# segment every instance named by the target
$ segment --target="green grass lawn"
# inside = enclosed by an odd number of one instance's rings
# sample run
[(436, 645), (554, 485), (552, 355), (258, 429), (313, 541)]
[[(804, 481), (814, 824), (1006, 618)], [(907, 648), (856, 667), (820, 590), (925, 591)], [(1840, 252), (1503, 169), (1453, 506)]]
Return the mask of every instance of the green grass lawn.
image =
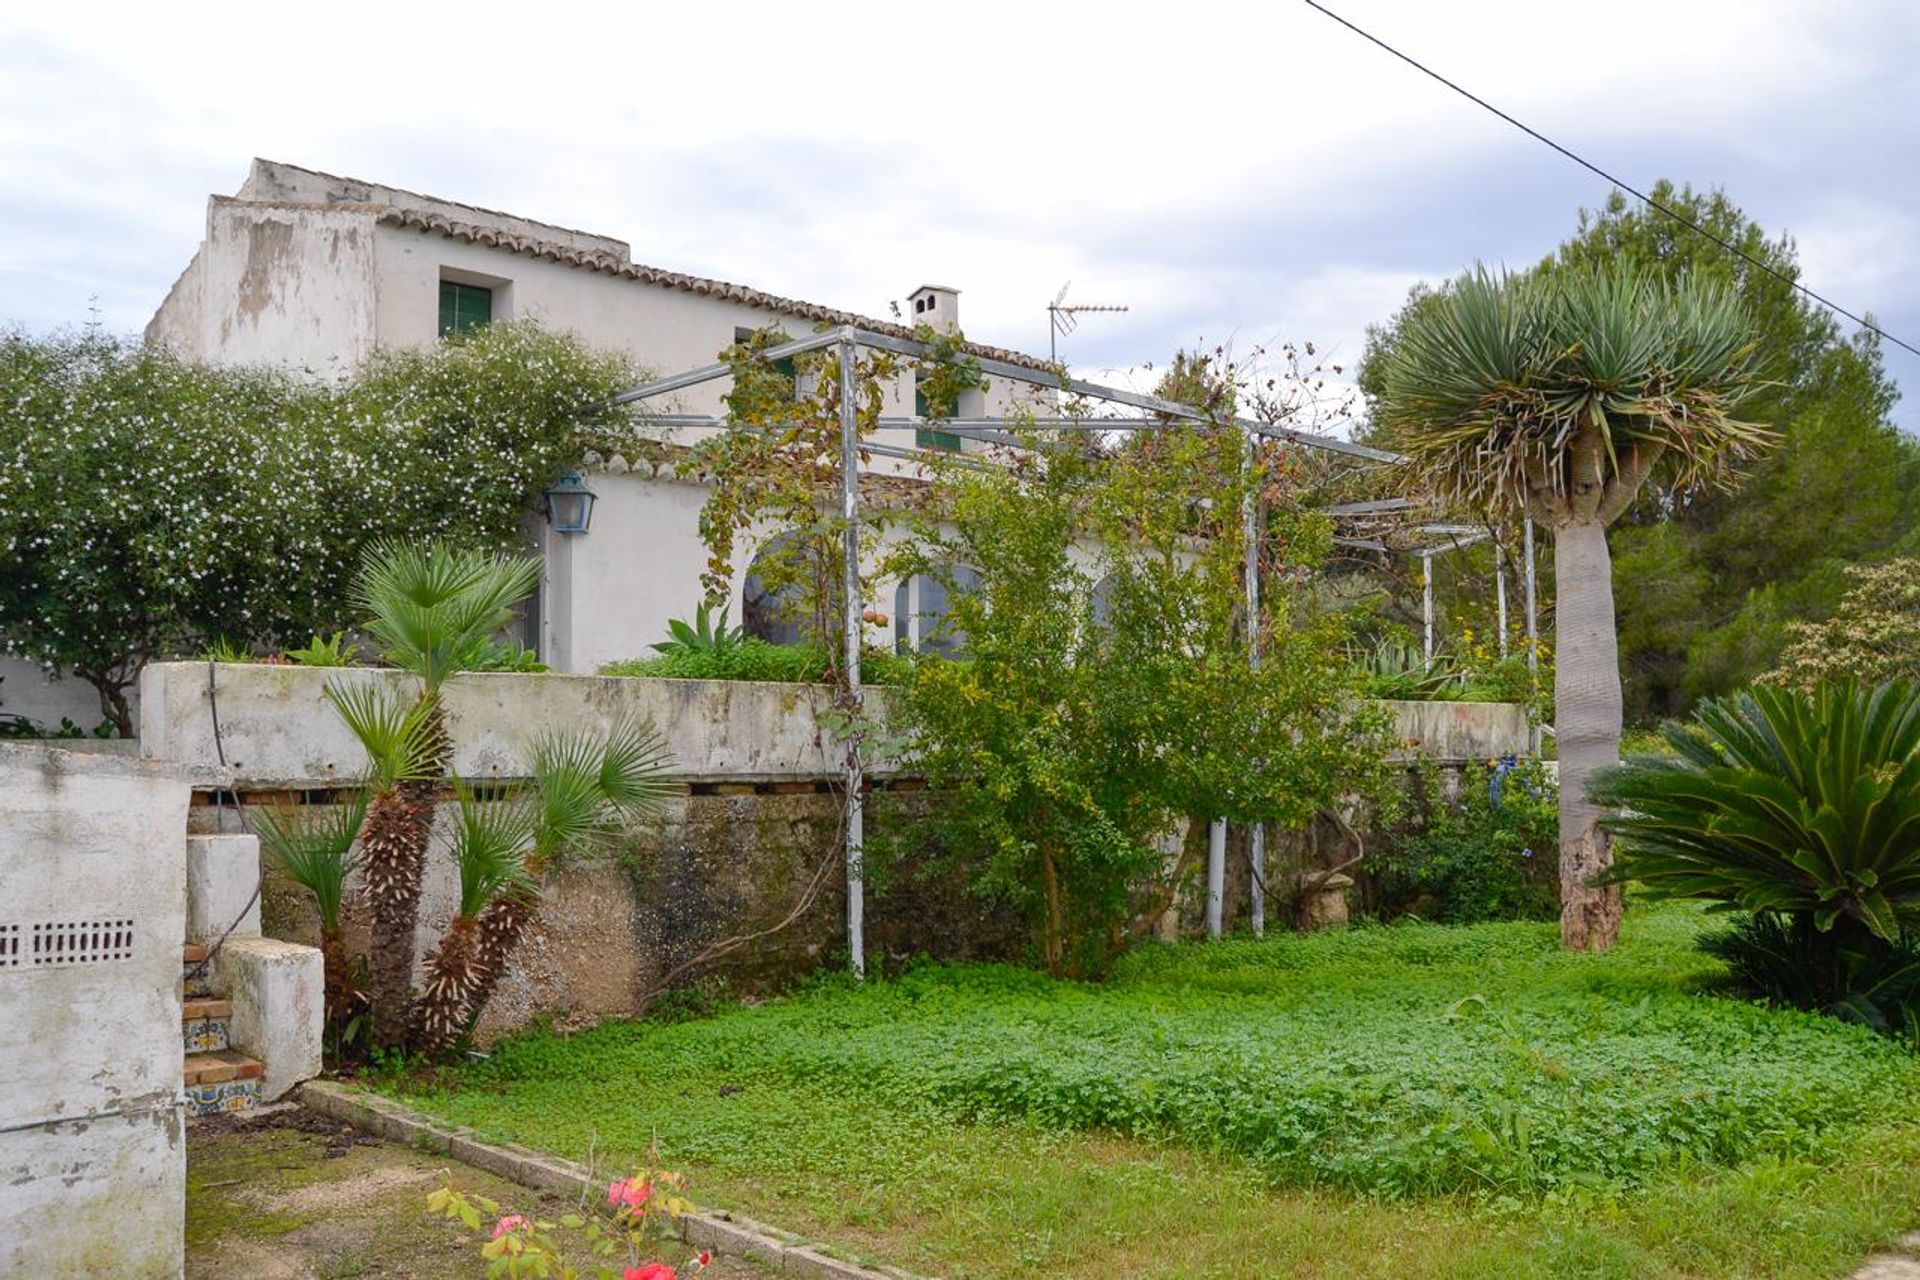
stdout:
[(528, 1037), (410, 1097), (417, 1106), (484, 1132), (577, 1157), (632, 1157), (651, 1144), (694, 1177), (699, 1198), (838, 1240), (874, 1257), (950, 1277), (1022, 1275), (1841, 1276), (1871, 1245), (1920, 1224), (1920, 1129), (1911, 1113), (1920, 1061), (1861, 1029), (1706, 994), (1715, 968), (1691, 947), (1700, 920), (1691, 910), (1641, 908), (1614, 953), (1598, 958), (1560, 954), (1552, 925), (1401, 926), (1141, 951), (1104, 986), (1057, 983), (1011, 968), (927, 968), (863, 988), (827, 981), (796, 997), (693, 1021), (612, 1025), (569, 1039)]

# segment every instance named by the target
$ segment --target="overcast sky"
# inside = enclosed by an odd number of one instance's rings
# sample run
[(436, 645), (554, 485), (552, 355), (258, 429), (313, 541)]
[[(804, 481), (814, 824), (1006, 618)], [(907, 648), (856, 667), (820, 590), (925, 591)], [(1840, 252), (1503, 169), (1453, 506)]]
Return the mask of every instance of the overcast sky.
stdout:
[[(1047, 301), (1070, 279), (1073, 300), (1130, 304), (1129, 314), (1088, 318), (1062, 351), (1085, 374), (1158, 362), (1182, 344), (1310, 339), (1347, 362), (1415, 280), (1444, 278), (1476, 260), (1525, 266), (1552, 249), (1606, 185), (1294, 0), (1258, 4), (712, 5), (375, 6), (33, 5), (0, 16), (0, 319), (39, 329), (85, 321), (92, 301), (114, 329), (140, 328), (200, 240), (207, 194), (232, 192), (256, 154), (621, 237), (639, 260), (879, 315), (923, 280), (958, 286), (970, 337), (1044, 353)], [(1776, 3), (1705, 0), (1329, 0), (1330, 6), (1628, 180), (1720, 184), (1770, 231), (1794, 234), (1809, 283), (1920, 347), (1920, 6), (1905, 0)], [(1890, 350), (1890, 370), (1920, 388), (1920, 358)], [(1920, 403), (1903, 403), (1896, 416), (1920, 431)]]

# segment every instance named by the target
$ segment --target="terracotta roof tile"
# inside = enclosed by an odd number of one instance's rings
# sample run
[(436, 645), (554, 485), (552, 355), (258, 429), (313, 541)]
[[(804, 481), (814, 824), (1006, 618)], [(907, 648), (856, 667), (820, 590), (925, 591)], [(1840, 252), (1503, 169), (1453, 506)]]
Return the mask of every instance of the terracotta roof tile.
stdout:
[[(381, 206), (376, 217), (383, 224), (440, 235), (703, 296), (712, 297), (828, 325), (850, 325), (895, 337), (912, 338), (912, 328), (812, 303), (771, 294), (750, 287), (631, 262), (613, 255), (576, 249), (557, 242), (516, 235), (506, 231), (407, 208)], [(973, 354), (1037, 370), (1050, 370), (1052, 366), (1037, 357), (1004, 348), (968, 343), (965, 348)]]

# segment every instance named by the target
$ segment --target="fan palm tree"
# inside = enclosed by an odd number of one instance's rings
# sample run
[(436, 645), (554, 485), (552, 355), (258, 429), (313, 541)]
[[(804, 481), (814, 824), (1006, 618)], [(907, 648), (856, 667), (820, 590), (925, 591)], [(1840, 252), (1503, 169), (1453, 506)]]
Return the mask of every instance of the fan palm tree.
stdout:
[(415, 841), (431, 826), (432, 796), (421, 794), (420, 785), (434, 775), (438, 737), (428, 704), (377, 686), (328, 684), (323, 692), (369, 756), (359, 833), (363, 889), (371, 906), (373, 941), (369, 970), (372, 1035), (375, 1043), (398, 1044), (391, 1011), (404, 999), (411, 976), (411, 915), (406, 924), (407, 947), (385, 944), (398, 929), (390, 906), (407, 898), (406, 877), (410, 869), (414, 877), (413, 902), (417, 905), (418, 860), (424, 858)]
[(371, 547), (352, 587), (352, 601), (365, 616), (364, 629), (379, 646), (386, 661), (414, 675), (421, 684), (412, 709), (419, 715), (423, 753), (414, 772), (398, 777), (390, 795), (373, 797), (362, 847), (363, 877), (372, 916), (371, 996), (373, 1041), (387, 1046), (401, 1044), (408, 1026), (407, 1000), (413, 964), (415, 927), (435, 799), (451, 757), (440, 693), (446, 680), (483, 662), (494, 635), (511, 622), (515, 605), (533, 591), (539, 579), (539, 560), (463, 550), (440, 544), (379, 543)]
[(556, 862), (628, 822), (656, 817), (670, 788), (665, 776), (670, 761), (662, 737), (650, 722), (619, 721), (603, 736), (577, 732), (547, 734), (534, 743), (532, 793), (506, 804), (473, 805), (461, 787), (462, 818), (453, 847), (462, 885), (460, 912), (428, 962), (428, 980), (415, 1007), (410, 1039), (413, 1048), (434, 1056), (452, 1048), (477, 1019), (538, 908), (541, 875)]
[(458, 871), (460, 891), (456, 914), (427, 960), (425, 985), (413, 1007), (408, 1036), (409, 1047), (435, 1056), (454, 1045), (467, 1024), (479, 976), (478, 964), (479, 920), (486, 907), (502, 895), (528, 891), (527, 861), (537, 808), (522, 797), (480, 802), (462, 781), (454, 780), (458, 812), (452, 839), (452, 853)]
[(1586, 783), (1599, 770), (1617, 763), (1622, 709), (1607, 528), (1655, 475), (1677, 491), (1728, 478), (1733, 463), (1769, 443), (1772, 433), (1735, 417), (1740, 402), (1758, 386), (1752, 325), (1732, 291), (1694, 278), (1673, 285), (1629, 269), (1507, 276), (1477, 268), (1413, 313), (1385, 365), (1376, 417), (1386, 441), (1407, 456), (1410, 471), (1441, 502), (1475, 511), (1522, 512), (1552, 532), (1557, 590), (1556, 736), (1560, 762), (1562, 940), (1569, 947), (1602, 950), (1616, 937), (1621, 906), (1618, 887), (1591, 883), (1610, 863), (1610, 851)]
[(344, 1022), (355, 1002), (341, 930), (341, 911), (346, 880), (356, 865), (351, 851), (367, 814), (368, 798), (364, 789), (346, 803), (321, 809), (269, 809), (260, 812), (255, 829), (261, 846), (271, 860), (316, 898), (320, 922), (325, 1020), (330, 1027)]

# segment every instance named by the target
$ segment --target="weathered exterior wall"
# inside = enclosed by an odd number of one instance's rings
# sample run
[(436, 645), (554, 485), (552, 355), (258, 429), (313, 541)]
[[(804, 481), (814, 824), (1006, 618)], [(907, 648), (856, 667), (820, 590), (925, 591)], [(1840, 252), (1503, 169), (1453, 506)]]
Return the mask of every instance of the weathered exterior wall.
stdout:
[[(455, 773), (471, 778), (527, 776), (527, 748), (542, 730), (606, 726), (623, 717), (650, 718), (664, 730), (675, 761), (675, 776), (688, 780), (775, 781), (834, 777), (840, 753), (816, 717), (832, 698), (825, 686), (556, 675), (472, 674), (450, 680), (443, 693)], [(322, 696), (328, 681), (412, 687), (399, 672), (375, 669), (326, 669), (256, 664), (219, 664), (213, 668), (222, 742), (215, 744), (207, 663), (155, 663), (142, 673), (141, 696), (147, 711), (140, 747), (147, 758), (211, 764), (224, 757), (246, 786), (257, 788), (323, 788), (353, 783), (362, 767), (361, 748)], [(1403, 752), (1448, 760), (1486, 759), (1527, 752), (1527, 726), (1523, 710), (1512, 704), (1391, 702)], [(885, 777), (898, 772), (897, 763), (877, 754), (868, 773)], [(871, 711), (884, 719), (887, 693), (873, 688), (866, 692)]]
[(316, 377), (343, 377), (364, 362), (376, 345), (375, 216), (371, 206), (243, 203), (217, 196), (209, 201), (206, 236), (194, 262), (149, 323), (148, 336), (191, 358), (235, 364), (273, 363)]
[[(815, 717), (832, 697), (824, 686), (550, 675), (471, 674), (448, 681), (443, 696), (455, 772), (469, 778), (515, 778), (529, 775), (528, 748), (543, 730), (607, 726), (622, 718), (651, 718), (664, 731), (675, 761), (675, 776), (688, 780), (787, 780), (830, 776), (839, 754)], [(365, 761), (357, 742), (323, 697), (326, 683), (383, 683), (412, 691), (408, 678), (391, 670), (224, 664), (213, 667), (222, 741), (216, 745), (206, 663), (149, 664), (140, 681), (147, 713), (141, 739), (142, 754), (151, 759), (214, 763), (221, 753), (245, 787), (264, 789), (311, 789), (353, 784)], [(883, 714), (885, 693), (869, 690), (869, 704)], [(876, 761), (869, 771), (883, 775), (893, 771), (885, 761)]]
[(34, 745), (0, 744), (0, 1037), (11, 1049), (0, 1083), (0, 1274), (178, 1276), (183, 1262), (184, 1150), (182, 1145), (180, 952), (185, 930), (185, 832), (192, 786), (221, 781), (218, 775), (158, 764)]
[(1506, 755), (1523, 756), (1530, 752), (1530, 728), (1524, 707), (1518, 704), (1463, 702), (1399, 702), (1388, 702), (1396, 717), (1395, 737), (1401, 745), (1398, 755), (1403, 758), (1418, 756), (1447, 761), (1489, 761)]
[[(672, 971), (726, 938), (774, 929), (799, 907), (817, 873), (821, 887), (792, 924), (686, 973), (686, 983), (747, 993), (777, 990), (822, 967), (845, 963), (840, 797), (826, 792), (800, 794), (687, 795), (672, 800), (659, 826), (627, 832), (602, 852), (582, 858), (548, 878), (541, 912), (482, 1017), (478, 1035), (486, 1041), (552, 1017), (569, 1027), (632, 1014)], [(1018, 957), (1026, 939), (1018, 916), (908, 855), (869, 886), (866, 922), (870, 964), (886, 967), (923, 954), (954, 961)], [(270, 868), (262, 892), (267, 934), (310, 944), (318, 940), (318, 920), (309, 894)], [(422, 958), (445, 930), (455, 907), (458, 879), (448, 857), (430, 860), (417, 939)], [(869, 832), (874, 841), (907, 836), (909, 821), (927, 792), (879, 793), (869, 799)], [(370, 941), (364, 903), (350, 893), (342, 924), (349, 951), (360, 952)], [(233, 822), (232, 815), (197, 809), (203, 820)], [(443, 835), (450, 815), (444, 806), (436, 820)]]

